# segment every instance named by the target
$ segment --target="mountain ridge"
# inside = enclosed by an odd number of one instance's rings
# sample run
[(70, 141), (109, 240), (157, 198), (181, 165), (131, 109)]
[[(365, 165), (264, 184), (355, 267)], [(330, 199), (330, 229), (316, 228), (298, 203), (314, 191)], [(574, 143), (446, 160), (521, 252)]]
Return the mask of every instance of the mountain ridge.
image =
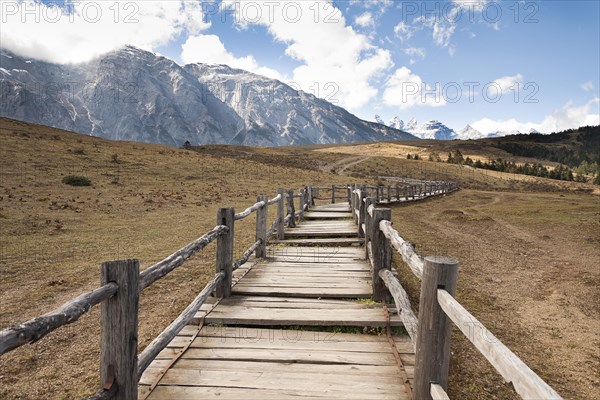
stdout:
[(0, 106), (0, 116), (36, 123), (110, 139), (138, 141), (180, 146), (187, 141), (194, 145), (209, 144), (231, 144), (269, 146), (346, 143), (360, 141), (409, 140), (417, 138), (405, 132), (358, 118), (346, 110), (310, 94), (295, 90), (282, 82), (224, 65), (190, 64), (182, 66), (167, 58), (131, 46), (127, 46), (85, 63), (61, 65), (27, 59), (0, 50), (0, 94), (3, 100)]

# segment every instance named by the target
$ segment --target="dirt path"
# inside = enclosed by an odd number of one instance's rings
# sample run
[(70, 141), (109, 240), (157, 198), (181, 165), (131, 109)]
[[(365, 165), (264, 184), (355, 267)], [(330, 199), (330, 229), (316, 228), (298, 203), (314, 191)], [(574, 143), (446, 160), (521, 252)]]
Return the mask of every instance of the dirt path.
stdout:
[(341, 175), (349, 168), (353, 166), (368, 160), (372, 157), (368, 156), (350, 156), (352, 157), (347, 157), (328, 165), (324, 166), (321, 168), (323, 172), (334, 173)]

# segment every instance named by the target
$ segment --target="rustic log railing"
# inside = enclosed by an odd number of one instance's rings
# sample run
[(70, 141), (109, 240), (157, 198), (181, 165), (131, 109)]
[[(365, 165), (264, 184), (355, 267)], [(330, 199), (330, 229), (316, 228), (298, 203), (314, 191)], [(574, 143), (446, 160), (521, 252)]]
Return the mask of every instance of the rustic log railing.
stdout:
[[(333, 202), (344, 198), (350, 205), (358, 236), (364, 238), (365, 255), (372, 267), (373, 300), (384, 301), (391, 296), (415, 349), (416, 357), (413, 394), (417, 399), (447, 399), (448, 370), (450, 353), (450, 322), (455, 324), (523, 398), (561, 399), (559, 395), (496, 338), (474, 317), (454, 299), (458, 264), (456, 260), (443, 257), (420, 257), (413, 248), (391, 225), (391, 209), (377, 207), (382, 204), (413, 201), (453, 192), (458, 189), (454, 182), (411, 182), (401, 185), (356, 185), (321, 187), (306, 186), (299, 191), (278, 189), (275, 197), (269, 200), (266, 196), (259, 196), (255, 204), (236, 215), (233, 208), (220, 208), (217, 212), (217, 224), (213, 229), (161, 261), (140, 272), (138, 260), (103, 262), (101, 270), (101, 287), (85, 293), (46, 314), (0, 332), (0, 355), (26, 344), (35, 342), (61, 326), (75, 322), (93, 306), (102, 303), (101, 328), (100, 391), (87, 399), (137, 399), (137, 382), (153, 360), (193, 318), (212, 292), (219, 298), (231, 296), (233, 271), (249, 261), (253, 253), (258, 260), (266, 255), (266, 244), (274, 234), (279, 239), (285, 238), (285, 225), (292, 229), (319, 198)], [(184, 311), (138, 355), (137, 350), (137, 334), (139, 297), (142, 291), (178, 267), (216, 240), (216, 274)], [(413, 312), (407, 293), (391, 270), (392, 249), (397, 251), (421, 283), (421, 289), (418, 320)], [(256, 212), (256, 240), (238, 260), (233, 260), (235, 222), (247, 217)], [(277, 216), (267, 230), (268, 208), (277, 204)], [(331, 197), (320, 197), (319, 190), (331, 190)]]
[[(266, 257), (266, 244), (274, 234), (280, 239), (284, 238), (286, 224), (292, 227), (314, 201), (311, 187), (304, 187), (296, 194), (291, 190), (278, 189), (275, 197), (271, 199), (261, 195), (255, 204), (236, 215), (233, 208), (220, 208), (217, 213), (217, 225), (207, 233), (155, 264), (140, 272), (138, 260), (111, 261), (102, 264), (101, 275), (102, 286), (80, 295), (51, 312), (4, 330), (0, 332), (0, 356), (27, 343), (33, 343), (62, 326), (73, 323), (94, 306), (103, 303), (101, 317), (101, 338), (100, 391), (86, 399), (121, 399), (125, 400), (138, 399), (137, 385), (142, 374), (156, 357), (194, 317), (209, 296), (213, 293), (219, 298), (231, 296), (232, 272), (249, 261), (253, 254), (258, 258)], [(137, 330), (139, 297), (142, 291), (180, 266), (187, 260), (214, 241), (217, 241), (216, 258), (216, 274), (184, 311), (138, 355)], [(233, 260), (234, 222), (243, 219), (256, 212), (256, 240), (238, 260)], [(268, 208), (272, 205), (277, 205), (277, 216), (267, 231)], [(294, 202), (298, 198), (297, 212)]]
[[(526, 399), (561, 399), (560, 395), (555, 391), (492, 334), (454, 298), (459, 261), (446, 257), (422, 257), (416, 253), (413, 246), (401, 237), (392, 226), (390, 208), (378, 208), (376, 204), (416, 200), (430, 196), (448, 193), (458, 189), (452, 182), (424, 182), (418, 186), (411, 181), (409, 185), (401, 189), (397, 186), (394, 194), (389, 186), (352, 186), (350, 203), (353, 217), (358, 226), (359, 232), (363, 231), (365, 236), (365, 254), (369, 261), (372, 269), (373, 300), (384, 301), (390, 294), (394, 301), (398, 314), (406, 329), (415, 349), (416, 356), (413, 389), (414, 399), (449, 400), (447, 393), (450, 347), (451, 322), (457, 326), (507, 382), (511, 382), (517, 394)], [(399, 280), (391, 271), (390, 249), (396, 250), (421, 283), (418, 320), (413, 312), (408, 296)], [(381, 194), (387, 190), (387, 196)], [(365, 193), (374, 194), (368, 197)]]

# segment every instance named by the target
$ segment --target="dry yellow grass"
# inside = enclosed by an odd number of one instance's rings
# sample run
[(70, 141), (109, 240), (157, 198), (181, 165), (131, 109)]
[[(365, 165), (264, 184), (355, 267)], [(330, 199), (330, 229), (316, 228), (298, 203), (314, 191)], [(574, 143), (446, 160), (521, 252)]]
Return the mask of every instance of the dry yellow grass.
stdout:
[[(447, 197), (393, 209), (395, 226), (425, 254), (437, 253), (457, 256), (461, 261), (459, 299), (512, 349), (568, 398), (586, 398), (597, 394), (600, 358), (597, 334), (577, 327), (586, 320), (592, 328), (598, 324), (598, 196), (591, 195), (592, 185), (559, 182), (541, 178), (484, 174), (455, 165), (409, 160), (393, 151), (408, 150), (405, 144), (384, 144), (269, 148), (249, 148), (230, 146), (204, 146), (193, 152), (162, 146), (103, 140), (42, 127), (0, 119), (0, 325), (4, 327), (41, 314), (98, 285), (100, 263), (110, 259), (139, 258), (144, 269), (214, 227), (217, 207), (232, 206), (240, 210), (254, 203), (258, 194), (274, 196), (276, 187), (299, 188), (306, 184), (322, 185), (373, 182), (378, 175), (434, 180), (457, 180), (465, 190)], [(97, 308), (74, 324), (60, 329), (39, 342), (11, 352), (0, 359), (0, 399), (72, 399), (94, 392), (98, 384), (99, 313)], [(214, 273), (214, 244), (142, 294), (139, 339), (142, 348), (181, 312)], [(510, 392), (469, 344), (457, 334), (453, 346), (451, 393), (452, 398), (503, 398)], [(236, 255), (241, 254), (254, 240), (254, 218), (236, 224)], [(64, 175), (86, 175), (94, 186), (73, 188), (60, 182)], [(406, 283), (414, 299), (417, 286)], [(500, 271), (500, 282), (490, 280)]]
[[(98, 286), (100, 262), (112, 259), (138, 258), (144, 268), (172, 253), (215, 226), (217, 208), (231, 206), (241, 210), (254, 203), (257, 195), (264, 194), (274, 197), (277, 187), (298, 189), (307, 183), (321, 184), (344, 183), (344, 178), (326, 173), (198, 153), (162, 146), (122, 142), (113, 142), (7, 120), (0, 120), (0, 156), (2, 168), (0, 182), (0, 326), (5, 327), (47, 312), (80, 293)], [(0, 399), (36, 399), (75, 398), (92, 392), (97, 388), (99, 316), (97, 307), (75, 324), (58, 330), (34, 345), (27, 345), (2, 357), (0, 361)], [(214, 244), (142, 294), (139, 343), (142, 348), (175, 318), (214, 274)], [(254, 240), (253, 216), (236, 224), (235, 255), (241, 255)], [(92, 187), (71, 187), (60, 182), (65, 175), (82, 175), (92, 179)]]

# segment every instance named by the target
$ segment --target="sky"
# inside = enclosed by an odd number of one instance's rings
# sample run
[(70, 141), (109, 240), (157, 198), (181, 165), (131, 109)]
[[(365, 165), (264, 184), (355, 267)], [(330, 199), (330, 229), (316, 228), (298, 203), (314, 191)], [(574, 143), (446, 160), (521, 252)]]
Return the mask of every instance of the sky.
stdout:
[(128, 1), (0, 0), (0, 46), (20, 55), (57, 63), (84, 62), (125, 45), (132, 45), (163, 55), (182, 65), (197, 62), (225, 64), (277, 79), (343, 107), (363, 119), (373, 120), (377, 114), (386, 122), (396, 116), (405, 121), (415, 118), (420, 122), (438, 120), (458, 131), (468, 124), (484, 133), (519, 130), (523, 133), (533, 129), (546, 133), (586, 125), (600, 125), (600, 1), (503, 1), (489, 0), (395, 1), (388, 0), (214, 1), (178, 0), (162, 1)]

